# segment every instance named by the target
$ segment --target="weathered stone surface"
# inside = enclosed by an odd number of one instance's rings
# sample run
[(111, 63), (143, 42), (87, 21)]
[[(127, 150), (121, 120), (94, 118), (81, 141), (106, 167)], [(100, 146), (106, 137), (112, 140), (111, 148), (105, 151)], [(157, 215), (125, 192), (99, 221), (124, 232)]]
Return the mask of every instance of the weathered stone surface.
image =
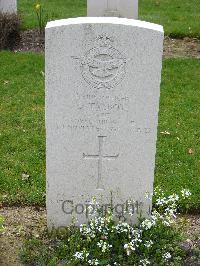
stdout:
[(9, 14), (13, 13), (17, 13), (17, 0), (0, 0), (0, 12), (5, 13), (9, 13)]
[[(48, 226), (63, 226), (69, 224), (72, 216), (81, 213), (83, 208), (94, 195), (104, 203), (109, 203), (111, 196), (114, 205), (123, 204), (130, 199), (134, 199), (144, 212), (148, 212), (151, 203), (145, 203), (144, 196), (146, 192), (152, 192), (153, 188), (158, 115), (163, 42), (163, 30), (161, 26), (140, 21), (118, 18), (78, 18), (51, 22), (46, 26), (46, 109), (47, 187), (47, 204)], [(85, 214), (77, 215), (79, 225), (86, 220)]]
[(87, 0), (87, 13), (88, 17), (121, 17), (133, 19), (137, 19), (138, 17), (138, 0)]

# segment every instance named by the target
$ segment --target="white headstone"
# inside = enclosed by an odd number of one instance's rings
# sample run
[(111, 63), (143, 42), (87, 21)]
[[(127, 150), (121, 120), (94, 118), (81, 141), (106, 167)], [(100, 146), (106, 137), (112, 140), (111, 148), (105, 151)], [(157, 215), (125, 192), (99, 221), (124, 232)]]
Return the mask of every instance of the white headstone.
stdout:
[(10, 13), (8, 14), (17, 13), (17, 0), (0, 0), (0, 12), (5, 13)]
[(140, 207), (144, 202), (143, 212), (147, 214), (149, 206), (145, 205), (144, 197), (146, 192), (152, 193), (153, 187), (158, 114), (163, 44), (163, 30), (162, 26), (135, 20), (121, 18), (77, 18), (50, 22), (46, 26), (46, 133), (47, 183), (47, 205), (48, 227), (65, 226), (70, 223), (72, 216), (77, 216), (79, 224), (86, 221), (86, 216), (83, 212), (91, 198), (95, 196), (105, 204), (110, 202), (111, 198), (114, 205), (120, 210), (119, 204), (123, 204), (130, 199), (135, 200)]
[(87, 0), (87, 16), (90, 17), (121, 17), (133, 19), (138, 19), (138, 0)]

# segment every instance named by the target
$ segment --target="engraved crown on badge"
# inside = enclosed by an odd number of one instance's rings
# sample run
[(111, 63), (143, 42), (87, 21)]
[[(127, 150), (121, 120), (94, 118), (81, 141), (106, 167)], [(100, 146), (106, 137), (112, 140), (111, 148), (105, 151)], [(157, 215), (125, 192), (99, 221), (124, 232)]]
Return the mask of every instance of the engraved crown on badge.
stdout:
[(101, 35), (97, 37), (96, 42), (99, 47), (106, 47), (111, 46), (114, 41), (114, 40), (109, 37), (106, 35)]

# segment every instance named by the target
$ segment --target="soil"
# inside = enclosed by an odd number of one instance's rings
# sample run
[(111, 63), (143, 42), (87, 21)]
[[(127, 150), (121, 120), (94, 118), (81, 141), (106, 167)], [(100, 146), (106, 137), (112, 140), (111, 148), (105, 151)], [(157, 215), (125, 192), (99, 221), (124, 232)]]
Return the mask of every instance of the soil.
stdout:
[(167, 37), (165, 37), (164, 44), (164, 57), (167, 58), (181, 58), (179, 57), (186, 58), (196, 58), (200, 59), (200, 40), (195, 38), (190, 38), (186, 37), (182, 39), (174, 39)]
[(14, 51), (17, 52), (21, 51), (24, 52), (30, 52), (43, 53), (45, 48), (45, 36), (44, 31), (40, 32), (39, 30), (35, 29), (31, 30), (23, 31), (21, 33), (20, 40), (19, 44), (14, 48)]
[[(40, 233), (45, 229), (46, 225), (46, 211), (44, 208), (28, 207), (3, 207), (0, 211), (0, 215), (3, 215), (5, 219), (5, 230), (1, 236), (0, 243), (0, 266), (20, 266), (24, 265), (19, 262), (18, 255), (23, 242), (27, 237), (27, 236), (32, 234), (36, 237), (39, 237)], [(200, 265), (200, 261), (197, 263), (190, 263), (190, 260), (193, 255), (193, 250), (196, 246), (200, 248), (200, 240), (199, 236), (200, 230), (200, 216), (184, 216), (183, 219), (187, 221), (187, 234), (188, 238), (183, 244), (183, 248), (187, 250), (188, 256), (187, 260), (182, 265), (189, 266), (187, 265), (195, 266)]]
[(24, 208), (14, 207), (1, 208), (0, 213), (5, 219), (5, 228), (4, 232), (0, 235), (0, 266), (20, 266), (25, 264), (21, 264), (18, 258), (18, 255), (23, 243), (27, 236), (32, 234), (37, 237), (44, 230), (46, 223), (46, 212), (44, 208), (26, 207)]
[[(200, 58), (200, 40), (196, 38), (188, 38), (188, 37), (181, 39), (174, 39), (167, 37), (165, 37), (164, 46), (164, 57), (167, 58), (177, 58), (181, 57), (186, 58)], [(28, 52), (26, 51), (32, 52), (43, 53), (45, 48), (44, 33), (45, 32), (40, 32), (36, 29), (32, 29), (34, 30), (30, 30), (21, 32), (21, 39), (19, 44), (14, 49), (15, 52), (23, 51), (24, 52)]]
[[(200, 266), (200, 225), (200, 217), (199, 215), (197, 216), (192, 216), (184, 217), (184, 220), (186, 217), (186, 221), (188, 225), (187, 228), (186, 232), (185, 232), (188, 238), (187, 239), (182, 245), (182, 247), (186, 250), (187, 254), (187, 259), (183, 262), (183, 266)], [(194, 256), (196, 256), (194, 250), (198, 248), (199, 249), (198, 254), (198, 262), (194, 263), (192, 262), (191, 258)]]

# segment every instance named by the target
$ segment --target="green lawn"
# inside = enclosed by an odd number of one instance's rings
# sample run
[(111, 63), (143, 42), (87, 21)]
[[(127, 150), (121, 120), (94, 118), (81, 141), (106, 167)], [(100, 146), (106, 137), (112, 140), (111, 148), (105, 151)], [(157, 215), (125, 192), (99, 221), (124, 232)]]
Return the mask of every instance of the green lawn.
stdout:
[(88, 0), (43, 0), (39, 1), (35, 0), (18, 0), (18, 5), (19, 11), (21, 15), (24, 20), (24, 27), (27, 28), (33, 28), (38, 27), (38, 22), (37, 17), (35, 11), (35, 4), (37, 3), (41, 3), (43, 8), (44, 18), (49, 21), (52, 20), (64, 18), (83, 16), (86, 16), (86, 1)]
[(176, 37), (193, 36), (200, 37), (200, 1), (198, 0), (139, 0), (140, 4), (140, 19), (160, 24), (164, 26), (165, 34), (172, 37)]
[[(198, 0), (139, 0), (139, 17), (140, 19), (156, 23), (162, 24), (165, 30), (165, 34), (175, 37), (191, 36), (195, 36), (200, 37), (200, 1)], [(18, 5), (19, 11), (21, 15), (24, 20), (24, 28), (32, 28), (37, 27), (37, 20), (36, 15), (34, 9), (35, 3), (41, 2), (44, 7), (45, 14), (48, 15), (48, 20), (63, 18), (82, 16), (86, 16), (86, 0), (43, 0), (39, 1), (35, 0), (18, 0)]]
[[(189, 188), (193, 194), (193, 204), (192, 208), (200, 208), (200, 123), (199, 121), (200, 117), (200, 92), (199, 88), (200, 80), (200, 60), (196, 59), (169, 59), (164, 61), (163, 70), (161, 89), (161, 95), (159, 119), (156, 170), (156, 180), (155, 184), (162, 186), (163, 189), (169, 192), (173, 192), (180, 191), (182, 187)], [(162, 132), (170, 133), (170, 135), (160, 133)]]
[[(44, 79), (42, 73), (44, 66), (44, 56), (27, 54), (15, 54), (7, 52), (0, 52), (0, 63), (1, 67), (0, 76), (0, 122), (1, 120), (0, 129), (0, 191), (3, 191), (4, 201), (11, 203), (18, 203), (37, 204), (44, 203), (43, 194), (45, 190), (45, 157), (44, 104)], [(22, 174), (27, 174), (31, 176), (28, 179), (23, 181)]]
[[(0, 133), (0, 191), (3, 191), (2, 199), (5, 204), (36, 204), (43, 205), (45, 201), (45, 140), (44, 117), (44, 59), (43, 55), (5, 52), (0, 52), (0, 59), (1, 70), (0, 75)], [(200, 208), (200, 170), (199, 166), (200, 160), (200, 125), (199, 121), (200, 113), (200, 92), (199, 88), (200, 80), (200, 60), (190, 59), (169, 59), (164, 61), (161, 91), (161, 103), (159, 123), (157, 153), (156, 172), (156, 184), (161, 185), (168, 193), (179, 191), (182, 187), (190, 189), (193, 194), (192, 198), (191, 209)], [(166, 131), (171, 135), (160, 134)], [(193, 154), (188, 154), (190, 148)]]

